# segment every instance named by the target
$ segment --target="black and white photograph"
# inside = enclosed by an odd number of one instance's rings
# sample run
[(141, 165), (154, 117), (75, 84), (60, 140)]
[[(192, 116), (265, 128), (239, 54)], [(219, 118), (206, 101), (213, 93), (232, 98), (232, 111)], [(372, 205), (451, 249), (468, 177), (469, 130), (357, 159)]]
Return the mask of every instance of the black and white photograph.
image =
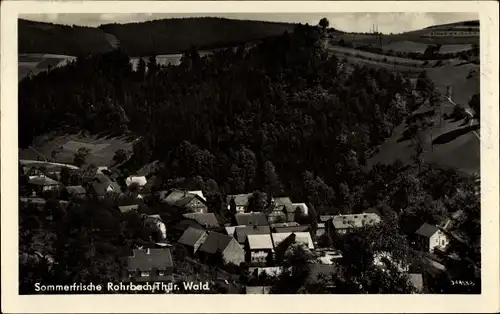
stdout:
[[(397, 294), (482, 295), (485, 285), (482, 223), (484, 216), (481, 182), (483, 132), (491, 139), (490, 116), (481, 113), (483, 74), (481, 18), (477, 11), (437, 12), (334, 12), (226, 12), (146, 13), (147, 5), (135, 13), (92, 12), (19, 13), (17, 21), (17, 69), (17, 130), (17, 164), (1, 165), (16, 171), (17, 217), (17, 258), (18, 295), (116, 295), (237, 294), (278, 295), (311, 294), (322, 295)], [(494, 112), (498, 120), (498, 100)]]

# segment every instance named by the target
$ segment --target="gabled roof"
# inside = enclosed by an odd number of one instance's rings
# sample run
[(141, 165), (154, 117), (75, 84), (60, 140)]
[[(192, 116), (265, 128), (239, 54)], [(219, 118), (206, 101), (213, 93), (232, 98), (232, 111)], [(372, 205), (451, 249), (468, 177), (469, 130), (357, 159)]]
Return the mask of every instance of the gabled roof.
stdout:
[(48, 177), (44, 176), (37, 176), (28, 180), (29, 185), (30, 184), (43, 186), (52, 185), (60, 185), (60, 183)]
[(272, 240), (270, 234), (252, 234), (247, 236), (248, 244), (250, 249), (252, 250), (257, 249), (255, 250), (264, 249), (274, 249)]
[(192, 246), (194, 246), (205, 234), (206, 236), (206, 232), (207, 231), (190, 227), (182, 234), (182, 235), (178, 241), (178, 243), (185, 245)]
[(217, 232), (209, 232), (207, 237), (201, 246), (200, 245), (199, 251), (206, 253), (213, 254), (217, 252), (223, 252), (229, 244), (234, 238), (231, 237)]
[(436, 226), (428, 224), (429, 223), (424, 223), (416, 232), (416, 234), (421, 235), (425, 237), (430, 237), (436, 233), (439, 229)]
[(133, 256), (129, 256), (127, 259), (127, 269), (130, 271), (134, 271), (138, 269), (141, 271), (149, 271), (154, 268), (159, 270), (163, 270), (170, 267), (173, 267), (173, 263), (171, 253), (169, 249), (164, 248), (160, 249), (139, 249), (133, 250)]
[(240, 213), (235, 215), (235, 218), (238, 225), (245, 226), (265, 226), (269, 225), (266, 215), (262, 213)]
[(214, 213), (185, 213), (187, 214), (183, 214), (183, 217), (194, 220), (202, 226), (209, 227), (219, 227), (220, 225)]
[(289, 197), (276, 197), (278, 198), (274, 198), (274, 201), (277, 206), (284, 206), (290, 204), (292, 204), (292, 202)]
[(241, 194), (231, 195), (227, 195), (226, 201), (228, 205), (229, 205), (232, 198), (234, 198), (237, 207), (238, 206), (247, 206), (249, 202), (249, 200), (252, 195), (251, 193), (246, 193), (248, 194)]
[(367, 213), (365, 214), (339, 215), (333, 217), (332, 222), (334, 227), (337, 229), (359, 228), (366, 225), (370, 225), (378, 223), (382, 220), (380, 218), (377, 214), (371, 213)]
[(75, 194), (86, 194), (86, 191), (84, 187), (80, 185), (76, 186), (66, 186), (65, 188), (68, 193), (72, 195)]
[(309, 232), (285, 232), (281, 233), (272, 233), (272, 237), (274, 244), (275, 248), (277, 246), (286, 239), (293, 234), (295, 234), (295, 242), (297, 243), (301, 243), (305, 245), (310, 249), (314, 249), (314, 245), (311, 236)]
[(241, 244), (245, 243), (246, 240), (248, 235), (257, 234), (270, 234), (270, 230), (269, 226), (252, 226), (248, 227), (246, 226), (244, 227), (237, 227), (234, 232), (234, 236), (239, 243)]
[(126, 178), (125, 183), (128, 187), (129, 186), (133, 184), (137, 184), (141, 187), (147, 184), (147, 180), (145, 176), (130, 176)]
[(307, 225), (300, 225), (300, 226), (282, 227), (276, 228), (273, 230), (277, 233), (282, 233), (289, 232), (287, 233), (296, 232), (294, 233), (300, 232), (304, 232), (308, 231), (310, 227)]
[(204, 197), (203, 191), (199, 190), (194, 190), (196, 191), (188, 191), (189, 194), (192, 194), (197, 195), (206, 202), (207, 201), (205, 195)]

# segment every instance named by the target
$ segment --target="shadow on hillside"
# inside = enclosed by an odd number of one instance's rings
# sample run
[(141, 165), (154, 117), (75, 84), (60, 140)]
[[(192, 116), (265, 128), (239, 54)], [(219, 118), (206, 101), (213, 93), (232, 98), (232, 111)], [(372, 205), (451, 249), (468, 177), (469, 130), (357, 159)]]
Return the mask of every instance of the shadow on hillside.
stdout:
[(440, 144), (444, 144), (449, 142), (459, 137), (472, 131), (478, 130), (479, 129), (479, 125), (473, 125), (475, 126), (471, 126), (458, 129), (449, 132), (441, 135), (434, 139), (432, 143), (433, 145)]

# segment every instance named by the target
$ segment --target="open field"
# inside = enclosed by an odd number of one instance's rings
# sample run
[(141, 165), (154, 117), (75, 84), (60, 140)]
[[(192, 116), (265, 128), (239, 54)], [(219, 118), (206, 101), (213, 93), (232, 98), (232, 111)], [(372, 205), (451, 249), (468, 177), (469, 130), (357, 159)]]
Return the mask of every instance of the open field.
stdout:
[[(392, 50), (396, 52), (410, 53), (413, 52), (420, 53), (424, 53), (429, 44), (426, 43), (411, 41), (396, 41), (382, 46), (382, 49), (387, 51)], [(468, 50), (472, 48), (472, 44), (445, 44), (447, 45), (442, 45), (439, 51), (441, 53), (454, 53)]]
[[(424, 145), (424, 162), (433, 163), (445, 167), (453, 167), (469, 173), (479, 172), (480, 166), (480, 153), (479, 126), (477, 121), (465, 124), (461, 121), (441, 120), (437, 115), (433, 117), (437, 124), (421, 133)], [(480, 66), (471, 64), (461, 64), (457, 62), (443, 67), (428, 70), (428, 75), (435, 83), (440, 92), (445, 94), (447, 85), (452, 87), (452, 101), (466, 106), (472, 95), (479, 93), (479, 75), (468, 76), (471, 71), (477, 71)], [(372, 156), (367, 163), (369, 167), (377, 163), (390, 163), (400, 158), (403, 163), (408, 164), (415, 153), (415, 149), (411, 141), (401, 139), (407, 125), (403, 123), (396, 128), (393, 135), (379, 147), (379, 152)], [(452, 113), (454, 105), (444, 98), (441, 104), (443, 113)], [(431, 108), (420, 108), (419, 111), (424, 111)]]
[[(110, 138), (94, 136), (83, 136), (80, 134), (68, 134), (62, 135), (46, 134), (35, 139), (33, 145), (25, 149), (20, 149), (19, 154), (19, 159), (30, 160), (37, 160), (37, 156), (41, 160), (47, 160), (51, 162), (69, 164), (73, 164), (74, 154), (81, 148), (86, 148), (90, 149), (90, 153), (86, 159), (86, 164), (93, 164), (97, 166), (108, 166), (113, 164), (113, 158), (116, 150), (122, 148), (128, 150), (132, 150), (133, 141), (125, 137), (120, 137)], [(52, 153), (53, 149), (57, 152), (54, 159)]]

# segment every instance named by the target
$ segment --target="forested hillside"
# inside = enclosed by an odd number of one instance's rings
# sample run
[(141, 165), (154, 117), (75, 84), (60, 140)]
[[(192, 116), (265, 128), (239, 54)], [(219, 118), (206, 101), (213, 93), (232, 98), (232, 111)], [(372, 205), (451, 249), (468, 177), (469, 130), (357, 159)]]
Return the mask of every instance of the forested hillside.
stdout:
[(121, 48), (131, 56), (144, 56), (175, 53), (179, 53), (189, 49), (193, 46), (204, 49), (232, 46), (271, 36), (281, 35), (285, 30), (292, 31), (294, 26), (293, 24), (258, 21), (236, 20), (221, 18), (207, 17), (205, 18), (190, 18), (168, 19), (134, 23), (101, 25), (100, 28), (106, 32), (115, 35), (120, 42)]
[(194, 46), (206, 49), (233, 46), (271, 36), (281, 35), (285, 31), (293, 31), (293, 24), (256, 21), (236, 20), (206, 17), (208, 18), (190, 18), (157, 20), (137, 23), (117, 24), (107, 24), (96, 27), (69, 26), (38, 22), (19, 19), (19, 53), (49, 53), (70, 55), (74, 56), (113, 50), (108, 34), (114, 35), (125, 52), (134, 57), (176, 53), (180, 53)]
[[(154, 64), (149, 64), (149, 72), (144, 74), (144, 68), (132, 73), (127, 55), (119, 51), (87, 58), (80, 58), (75, 64), (20, 82), (20, 125), (20, 142), (27, 146), (34, 135), (50, 129), (53, 125), (65, 123), (94, 132), (120, 132), (129, 130), (147, 138), (147, 148), (142, 149), (145, 159), (152, 157), (169, 160), (169, 174), (182, 177), (198, 175), (225, 183), (232, 193), (244, 192), (262, 184), (256, 181), (258, 172), (264, 171), (265, 162), (272, 162), (284, 182), (292, 182), (289, 188), (293, 190), (297, 183), (311, 180), (322, 185), (325, 193), (318, 203), (327, 206), (343, 198), (334, 197), (335, 193), (346, 193), (341, 186), (355, 187), (364, 180), (359, 173), (370, 148), (381, 143), (402, 120), (406, 113), (417, 107), (432, 87), (430, 81), (424, 79), (419, 86), (422, 95), (414, 94), (408, 80), (383, 70), (375, 70), (355, 67), (351, 74), (339, 69), (338, 60), (321, 50), (319, 43), (320, 32), (317, 28), (299, 27), (295, 32), (266, 42), (246, 54), (242, 49), (235, 53), (228, 51), (216, 54), (212, 59), (200, 58), (196, 52), (186, 55), (181, 66), (158, 71)], [(331, 182), (333, 190), (324, 182)], [(302, 177), (307, 170), (309, 178)], [(302, 194), (299, 188), (294, 194)], [(314, 179), (318, 174), (323, 179)]]
[(69, 26), (47, 23), (29, 21), (22, 19), (18, 19), (18, 49), (19, 53), (48, 53), (75, 56), (101, 52), (106, 52), (112, 50), (112, 46), (108, 42), (105, 37), (105, 33), (100, 29), (91, 27), (73, 26)]

